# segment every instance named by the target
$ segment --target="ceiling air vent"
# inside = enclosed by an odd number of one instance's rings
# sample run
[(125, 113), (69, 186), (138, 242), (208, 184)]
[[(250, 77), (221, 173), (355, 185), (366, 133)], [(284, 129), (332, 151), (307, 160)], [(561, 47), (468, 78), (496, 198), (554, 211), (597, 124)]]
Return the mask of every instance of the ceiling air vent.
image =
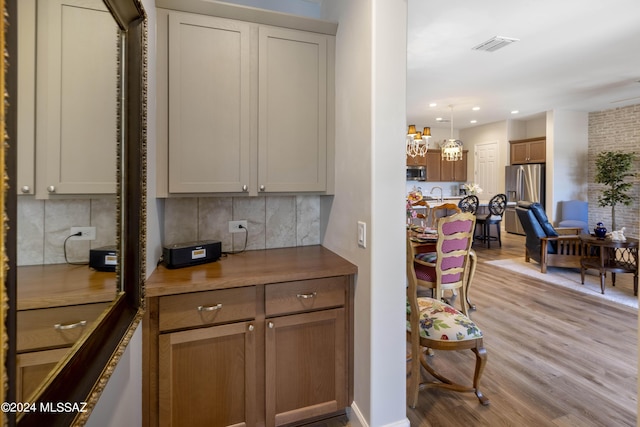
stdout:
[(493, 52), (510, 44), (514, 42), (519, 41), (519, 39), (507, 37), (499, 36), (495, 36), (490, 39), (472, 48), (472, 50), (476, 50)]

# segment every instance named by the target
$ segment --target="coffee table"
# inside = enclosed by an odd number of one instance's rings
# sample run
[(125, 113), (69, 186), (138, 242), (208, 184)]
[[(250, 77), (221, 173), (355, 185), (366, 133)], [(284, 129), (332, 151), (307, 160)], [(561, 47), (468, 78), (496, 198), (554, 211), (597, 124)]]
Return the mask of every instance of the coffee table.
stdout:
[(605, 279), (607, 271), (612, 273), (612, 285), (615, 287), (616, 273), (634, 273), (633, 284), (635, 297), (638, 293), (638, 254), (639, 240), (634, 238), (626, 238), (626, 241), (614, 241), (609, 238), (600, 238), (590, 235), (584, 234), (580, 236), (583, 243), (584, 255), (581, 261), (581, 281), (584, 285), (584, 274), (587, 269), (596, 269), (600, 272), (601, 294), (605, 294)]

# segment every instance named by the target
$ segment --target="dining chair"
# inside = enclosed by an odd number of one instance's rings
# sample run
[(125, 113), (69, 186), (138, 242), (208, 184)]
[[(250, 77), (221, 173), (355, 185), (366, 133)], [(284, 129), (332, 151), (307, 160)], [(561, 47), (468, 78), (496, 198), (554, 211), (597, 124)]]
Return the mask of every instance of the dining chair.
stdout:
[[(428, 263), (415, 258), (415, 247), (408, 237), (407, 242), (407, 274), (408, 278), (407, 295), (407, 338), (411, 346), (409, 389), (409, 405), (415, 408), (421, 386), (426, 388), (437, 387), (460, 392), (474, 392), (481, 404), (488, 405), (489, 401), (480, 390), (480, 381), (487, 359), (487, 354), (483, 344), (483, 333), (466, 314), (465, 290), (466, 272), (475, 223), (475, 216), (470, 213), (461, 213), (447, 217), (441, 218), (438, 224), (437, 254), (435, 262)], [(475, 355), (476, 362), (471, 386), (453, 381), (438, 372), (427, 359), (426, 349), (436, 357), (438, 351), (457, 351), (470, 349)], [(460, 285), (462, 313), (440, 299), (441, 289)], [(419, 296), (419, 289), (422, 285), (435, 287), (437, 298)], [(434, 377), (434, 381), (422, 382), (421, 366)]]
[(475, 195), (469, 195), (459, 200), (458, 206), (462, 212), (469, 212), (476, 215), (479, 204), (479, 198)]
[(437, 226), (438, 219), (444, 217), (452, 215), (461, 212), (461, 210), (456, 204), (450, 203), (445, 203), (440, 205), (432, 207), (430, 210), (430, 220), (429, 222), (431, 227), (436, 228)]
[(461, 310), (466, 316), (467, 312), (467, 283), (470, 264), (469, 257), (475, 223), (475, 216), (470, 213), (459, 213), (449, 216), (440, 218), (437, 227), (437, 238), (435, 245), (431, 246), (432, 251), (422, 252), (417, 251), (422, 246), (412, 241), (410, 234), (407, 238), (407, 276), (416, 281), (421, 288), (431, 289), (434, 297), (440, 299), (444, 290), (459, 291), (460, 297)]
[[(481, 235), (476, 237), (479, 240), (487, 243), (487, 247), (490, 248), (490, 242), (493, 240), (498, 241), (500, 248), (501, 246), (501, 222), (506, 208), (507, 200), (507, 196), (504, 194), (497, 194), (490, 199), (488, 206), (489, 213), (484, 215), (477, 215), (476, 225), (481, 227)], [(491, 236), (490, 227), (491, 225), (495, 225), (497, 236)]]

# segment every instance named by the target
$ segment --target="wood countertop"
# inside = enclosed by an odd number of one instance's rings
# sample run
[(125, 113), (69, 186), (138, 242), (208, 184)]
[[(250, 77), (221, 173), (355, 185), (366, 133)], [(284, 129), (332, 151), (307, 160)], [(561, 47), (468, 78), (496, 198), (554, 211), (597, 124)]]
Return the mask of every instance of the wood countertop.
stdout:
[(161, 264), (146, 281), (146, 297), (154, 297), (184, 293), (284, 282), (356, 274), (357, 267), (326, 248), (317, 245), (298, 247), (248, 251), (242, 253), (224, 256), (216, 262), (177, 269), (168, 269)]
[(65, 306), (101, 302), (106, 302), (114, 300), (117, 294), (116, 281), (116, 272), (97, 272), (85, 265), (54, 264), (50, 265), (24, 266), (17, 268), (17, 310), (25, 310)]

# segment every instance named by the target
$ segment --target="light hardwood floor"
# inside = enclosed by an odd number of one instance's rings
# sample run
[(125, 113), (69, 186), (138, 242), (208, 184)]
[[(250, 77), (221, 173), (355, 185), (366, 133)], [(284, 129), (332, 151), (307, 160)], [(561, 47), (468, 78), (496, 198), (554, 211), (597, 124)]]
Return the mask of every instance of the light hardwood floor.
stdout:
[[(556, 426), (602, 427), (636, 426), (637, 410), (637, 310), (562, 288), (539, 282), (526, 276), (512, 273), (484, 264), (484, 261), (502, 258), (524, 257), (524, 237), (504, 233), (502, 249), (492, 243), (491, 250), (474, 244), (479, 260), (477, 272), (469, 297), (478, 308), (469, 315), (484, 332), (488, 361), (482, 378), (481, 389), (491, 402), (489, 406), (481, 406), (474, 394), (432, 389), (422, 390), (416, 409), (407, 408), (407, 415), (412, 427), (459, 426), (471, 427), (482, 426)], [(436, 353), (432, 360), (453, 378), (471, 379), (474, 360), (471, 351)], [(349, 425), (344, 418), (321, 424), (329, 427)], [(632, 275), (618, 275), (618, 280), (632, 280)]]

